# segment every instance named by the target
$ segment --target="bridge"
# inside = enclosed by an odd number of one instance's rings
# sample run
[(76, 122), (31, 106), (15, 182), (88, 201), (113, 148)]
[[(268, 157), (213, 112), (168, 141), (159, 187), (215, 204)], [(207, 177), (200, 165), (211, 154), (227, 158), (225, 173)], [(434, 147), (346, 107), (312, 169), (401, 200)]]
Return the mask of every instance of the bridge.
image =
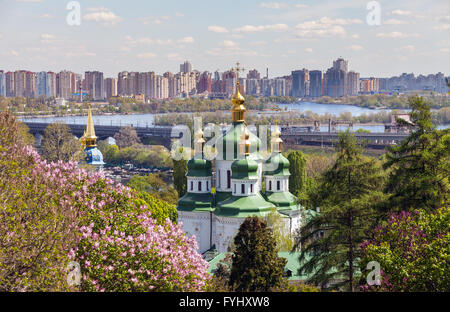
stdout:
[[(286, 129), (281, 129), (282, 134), (281, 137), (286, 144), (297, 145), (327, 146), (332, 146), (338, 139), (338, 132), (310, 132), (290, 131)], [(409, 136), (409, 134), (401, 133), (366, 133), (354, 132), (354, 133), (359, 142), (365, 142), (367, 147), (377, 149), (384, 149), (386, 146), (398, 144)]]
[[(163, 145), (169, 149), (173, 138), (174, 139), (182, 137), (182, 133), (172, 134), (173, 126), (154, 126), (152, 127), (136, 127), (134, 128), (141, 139), (145, 142), (156, 145)], [(120, 131), (121, 127), (119, 126), (112, 126), (96, 125), (95, 130), (96, 136), (101, 140), (107, 139), (109, 137), (114, 137), (114, 135)], [(24, 122), (30, 128), (29, 132), (35, 136), (39, 140), (44, 133), (45, 128), (50, 124), (46, 123)], [(81, 137), (86, 129), (86, 125), (76, 124), (67, 124), (74, 136)]]
[[(281, 127), (282, 139), (286, 144), (297, 145), (332, 146), (334, 142), (338, 139), (338, 132), (323, 132), (313, 131), (314, 127), (307, 127), (285, 126)], [(173, 139), (180, 139), (183, 135), (182, 130), (178, 131), (174, 131), (174, 127), (170, 126), (147, 126), (145, 127), (134, 127), (139, 137), (145, 142), (149, 144), (158, 144), (170, 148)], [(358, 140), (366, 142), (368, 147), (382, 149), (389, 145), (397, 144), (408, 137), (410, 134), (398, 133), (365, 133), (353, 132)], [(121, 126), (114, 126), (98, 125), (94, 127), (98, 139), (103, 140), (113, 136), (120, 131)], [(35, 135), (37, 142), (41, 138), (48, 123), (24, 122), (29, 128), (31, 134)], [(86, 125), (76, 124), (66, 124), (75, 136), (81, 137), (86, 129)]]

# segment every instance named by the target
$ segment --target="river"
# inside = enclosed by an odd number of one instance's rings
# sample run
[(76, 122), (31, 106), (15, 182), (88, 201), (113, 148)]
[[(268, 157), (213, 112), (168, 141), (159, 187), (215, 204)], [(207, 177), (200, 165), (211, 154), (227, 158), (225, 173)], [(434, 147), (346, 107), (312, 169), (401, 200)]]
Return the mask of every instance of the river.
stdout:
[[(377, 110), (350, 105), (338, 104), (321, 104), (309, 102), (298, 102), (300, 103), (286, 104), (277, 104), (284, 111), (292, 111), (297, 113), (309, 111), (321, 115), (328, 113), (336, 116), (337, 117), (342, 113), (350, 112), (353, 116), (359, 116), (363, 114), (368, 114), (380, 112), (382, 111), (391, 112), (391, 109), (381, 109)], [(107, 125), (122, 126), (131, 125), (135, 127), (140, 127), (153, 126), (154, 124), (155, 116), (163, 114), (128, 114), (126, 115), (94, 115), (93, 120), (95, 125)], [(29, 122), (42, 122), (46, 123), (59, 122), (63, 122), (67, 124), (86, 124), (87, 120), (87, 116), (66, 116), (64, 117), (43, 117), (21, 118), (21, 120)], [(353, 130), (363, 129), (373, 132), (384, 132), (384, 125), (354, 125)], [(327, 126), (322, 126), (320, 131), (328, 131)], [(345, 130), (347, 126), (339, 126), (337, 130)], [(440, 125), (439, 128), (448, 128), (449, 125)]]

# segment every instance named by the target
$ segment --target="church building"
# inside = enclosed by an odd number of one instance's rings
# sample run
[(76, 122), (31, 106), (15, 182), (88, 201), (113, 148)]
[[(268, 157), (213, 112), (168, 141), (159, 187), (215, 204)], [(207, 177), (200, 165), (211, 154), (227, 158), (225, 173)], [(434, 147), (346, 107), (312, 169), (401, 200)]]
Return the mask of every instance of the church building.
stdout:
[(236, 93), (232, 97), (232, 127), (213, 144), (217, 154), (213, 161), (215, 162), (215, 173), (213, 182), (212, 162), (204, 157), (205, 140), (201, 128), (194, 133), (194, 157), (187, 162), (187, 192), (179, 201), (177, 206), (178, 214), (178, 221), (182, 223), (183, 228), (189, 236), (195, 235), (199, 246), (199, 253), (204, 253), (213, 249), (220, 253), (228, 251), (240, 226), (247, 216), (265, 217), (272, 212), (278, 213), (282, 218), (286, 230), (293, 234), (300, 225), (302, 208), (294, 195), (289, 192), (289, 161), (281, 154), (282, 146), (281, 134), (278, 128), (273, 131), (271, 140), (272, 154), (267, 159), (263, 158), (260, 152), (261, 140), (254, 134), (250, 132), (245, 121), (245, 100), (239, 90), (239, 79), (237, 79)]
[(94, 166), (97, 170), (101, 170), (104, 164), (103, 160), (103, 156), (101, 152), (97, 147), (97, 136), (96, 138), (92, 115), (91, 106), (89, 105), (87, 125), (86, 130), (83, 135), (80, 139), (81, 142), (85, 147), (84, 151), (86, 155), (85, 160), (84, 158), (86, 164)]

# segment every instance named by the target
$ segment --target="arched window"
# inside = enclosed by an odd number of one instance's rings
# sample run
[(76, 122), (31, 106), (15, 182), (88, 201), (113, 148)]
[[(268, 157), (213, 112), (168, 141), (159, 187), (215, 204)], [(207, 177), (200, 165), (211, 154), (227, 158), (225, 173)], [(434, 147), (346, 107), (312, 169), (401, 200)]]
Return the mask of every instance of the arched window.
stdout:
[(250, 193), (254, 194), (253, 193), (253, 184), (250, 184)]
[(231, 171), (229, 170), (227, 170), (227, 189), (231, 188)]
[(269, 191), (272, 191), (272, 182), (270, 179), (269, 184)]
[(202, 183), (200, 180), (198, 183), (198, 190), (201, 191), (202, 191)]
[(193, 181), (191, 181), (191, 183), (190, 188), (192, 192), (193, 190)]
[(280, 181), (277, 181), (277, 189), (279, 192), (280, 188)]
[(245, 185), (243, 184), (241, 184), (241, 193), (244, 194), (245, 194)]
[(209, 181), (206, 181), (206, 191), (209, 191)]

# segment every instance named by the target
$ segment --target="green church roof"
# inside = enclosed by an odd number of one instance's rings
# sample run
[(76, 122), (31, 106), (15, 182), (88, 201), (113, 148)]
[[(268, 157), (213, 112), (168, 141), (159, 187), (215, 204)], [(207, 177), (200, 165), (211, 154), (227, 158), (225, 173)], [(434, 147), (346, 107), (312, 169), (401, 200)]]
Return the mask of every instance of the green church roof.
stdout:
[(268, 201), (272, 203), (276, 206), (278, 211), (290, 210), (294, 211), (300, 209), (300, 205), (297, 203), (297, 199), (294, 195), (289, 192), (267, 192), (266, 191), (265, 196), (267, 200)]
[(282, 153), (276, 153), (268, 158), (264, 163), (264, 168), (263, 166), (264, 174), (264, 175), (273, 176), (290, 176), (289, 167), (290, 169), (290, 164), (287, 158), (282, 155)]
[[(243, 122), (234, 122), (231, 128), (221, 137), (215, 142), (214, 146), (220, 154), (220, 144), (222, 148), (222, 154), (217, 156), (217, 159), (226, 160), (234, 160), (238, 159), (241, 152), (241, 138), (243, 133), (246, 128), (249, 134), (250, 151), (251, 159), (261, 159), (261, 158), (258, 152), (261, 144), (261, 140), (254, 134), (248, 130), (247, 125)], [(227, 148), (231, 147), (232, 145), (234, 153), (227, 153)]]
[(237, 160), (233, 162), (231, 167), (232, 173), (231, 179), (235, 179), (245, 180), (252, 179), (258, 179), (258, 164), (256, 161), (246, 158), (238, 160)]
[(211, 161), (204, 159), (197, 159), (193, 158), (188, 161), (187, 166), (188, 170), (186, 176), (189, 177), (207, 177), (212, 176), (212, 165)]
[(241, 218), (245, 218), (249, 216), (264, 216), (271, 212), (272, 208), (274, 208), (274, 204), (267, 202), (259, 192), (255, 195), (247, 196), (240, 197), (232, 195), (230, 198), (222, 202), (218, 203), (217, 207), (214, 213), (218, 216), (231, 217)]
[(210, 193), (204, 193), (200, 194), (194, 193), (186, 193), (183, 197), (179, 199), (177, 209), (178, 211), (199, 212), (203, 212), (214, 211), (213, 202), (213, 195)]

